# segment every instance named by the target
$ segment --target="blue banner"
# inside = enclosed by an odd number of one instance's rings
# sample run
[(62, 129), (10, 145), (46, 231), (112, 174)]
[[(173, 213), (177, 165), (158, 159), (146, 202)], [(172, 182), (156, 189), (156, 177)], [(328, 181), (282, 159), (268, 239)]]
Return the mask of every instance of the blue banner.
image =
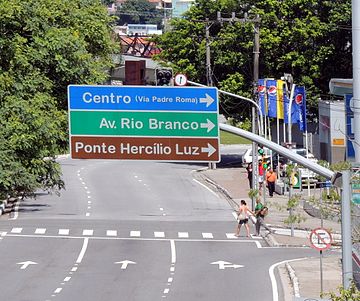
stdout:
[(275, 80), (266, 80), (266, 86), (267, 98), (268, 112), (267, 112), (269, 117), (277, 117), (277, 81)]
[(352, 142), (355, 138), (355, 136), (352, 127), (354, 115), (354, 111), (352, 109), (352, 101), (353, 95), (349, 94), (345, 94), (345, 101), (346, 111), (345, 109), (346, 115), (346, 137), (347, 145), (346, 143), (347, 149), (347, 159), (354, 158), (355, 158), (355, 150)]
[(264, 116), (266, 116), (267, 111), (266, 102), (266, 91), (265, 80), (263, 79), (259, 79), (258, 82), (258, 87), (257, 92), (258, 90), (259, 104), (260, 108), (263, 115)]
[(211, 87), (167, 87), (163, 86), (159, 87), (149, 86), (110, 86), (70, 85), (68, 88), (68, 107), (72, 110), (113, 110), (136, 111), (195, 111), (218, 112), (218, 93), (217, 88)]
[(295, 109), (294, 115), (294, 119), (295, 119), (292, 123), (296, 122), (299, 126), (300, 131), (305, 132), (307, 129), (307, 124), (306, 103), (306, 96), (305, 87), (296, 86), (295, 88), (294, 95), (293, 105)]

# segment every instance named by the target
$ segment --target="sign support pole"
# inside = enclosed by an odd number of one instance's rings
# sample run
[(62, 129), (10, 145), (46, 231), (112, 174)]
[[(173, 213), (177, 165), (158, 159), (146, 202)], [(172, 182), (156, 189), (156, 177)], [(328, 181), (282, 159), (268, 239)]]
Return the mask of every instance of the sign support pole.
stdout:
[(346, 290), (350, 287), (353, 276), (352, 263), (352, 248), (351, 225), (351, 208), (350, 204), (351, 200), (350, 184), (350, 171), (345, 169), (342, 173), (342, 183), (343, 185), (341, 207), (341, 219), (342, 241), (342, 267), (343, 285)]
[(322, 296), (323, 292), (323, 253), (321, 249), (320, 251), (320, 297)]

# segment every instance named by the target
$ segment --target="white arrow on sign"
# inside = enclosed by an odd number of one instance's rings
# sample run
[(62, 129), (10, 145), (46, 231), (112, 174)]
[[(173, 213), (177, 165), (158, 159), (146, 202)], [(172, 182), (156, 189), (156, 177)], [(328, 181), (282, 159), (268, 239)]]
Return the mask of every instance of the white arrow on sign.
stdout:
[(114, 264), (121, 264), (121, 269), (126, 269), (129, 264), (135, 264), (137, 263), (129, 260), (123, 260), (125, 261), (114, 262)]
[(214, 152), (215, 154), (216, 149), (210, 144), (208, 142), (207, 147), (203, 147), (201, 148), (201, 152), (206, 153), (208, 153), (208, 157), (210, 157)]
[(215, 126), (214, 122), (213, 124), (209, 119), (205, 120), (208, 122), (204, 123), (201, 123), (200, 126), (202, 128), (207, 128), (207, 132), (210, 132)]
[(205, 98), (200, 98), (200, 103), (206, 103), (206, 107), (209, 107), (214, 101), (214, 100), (211, 96), (206, 93), (205, 94)]
[(226, 268), (232, 268), (236, 269), (239, 268), (244, 267), (243, 265), (233, 264), (229, 262), (223, 261), (215, 261), (217, 262), (213, 262), (210, 264), (218, 265), (219, 267), (219, 269), (224, 270)]
[(25, 269), (30, 265), (34, 265), (38, 263), (30, 261), (24, 261), (26, 262), (22, 262), (16, 263), (20, 265), (21, 265), (20, 269)]

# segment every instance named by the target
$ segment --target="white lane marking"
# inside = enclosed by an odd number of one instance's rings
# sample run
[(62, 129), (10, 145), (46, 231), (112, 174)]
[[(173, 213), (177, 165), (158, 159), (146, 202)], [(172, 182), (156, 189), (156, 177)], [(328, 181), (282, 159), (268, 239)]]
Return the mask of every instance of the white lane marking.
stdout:
[(83, 229), (83, 235), (92, 236), (94, 231), (92, 230), (85, 229), (84, 231)]
[(87, 209), (91, 209), (91, 206), (88, 206)]
[(88, 204), (91, 204), (93, 202), (89, 201), (88, 200)]
[(88, 187), (87, 186), (84, 187), (87, 191)]
[(18, 217), (18, 212), (20, 203), (20, 199), (18, 199), (15, 204), (14, 215), (14, 216), (8, 219), (12, 220), (16, 220)]
[(82, 248), (78, 257), (76, 261), (76, 263), (79, 263), (77, 264), (81, 263), (87, 249), (89, 238), (84, 238), (84, 240)]
[(232, 214), (235, 220), (237, 220), (238, 216), (236, 212), (234, 211), (233, 210)]
[(161, 207), (160, 209), (159, 207), (160, 211), (161, 211), (165, 210)]
[(70, 277), (65, 277), (63, 281), (66, 282), (67, 282), (72, 278)]
[(86, 197), (90, 199), (91, 197), (92, 196), (88, 196)]
[(171, 252), (171, 263), (174, 264), (176, 263), (176, 253), (175, 242), (174, 240), (170, 240)]
[(170, 271), (173, 272), (175, 271), (175, 267), (170, 267)]
[(13, 233), (17, 233), (17, 234), (21, 233), (23, 228), (11, 228), (13, 229), (9, 232)]
[(159, 232), (155, 231), (154, 233), (154, 237), (159, 238), (164, 238), (165, 237), (165, 233), (163, 232)]
[(229, 239), (237, 239), (238, 237), (234, 235), (236, 234), (232, 233), (226, 233), (226, 237)]
[(165, 291), (162, 293), (167, 294), (169, 293), (169, 289), (167, 288), (163, 290)]
[(140, 231), (131, 231), (130, 233), (130, 237), (140, 237), (141, 233)]
[(90, 216), (90, 213), (88, 211), (86, 214), (86, 217)]
[(205, 188), (213, 194), (219, 198), (219, 195), (218, 195), (212, 190), (208, 187), (202, 183), (195, 179), (192, 180), (196, 182)]
[(212, 239), (213, 238), (213, 234), (211, 233), (202, 233), (202, 237), (208, 239)]
[(260, 242), (259, 241), (255, 241), (255, 243), (257, 247), (258, 248), (262, 248), (262, 246)]
[(277, 266), (288, 262), (292, 262), (306, 259), (308, 258), (297, 258), (299, 259), (286, 260), (273, 264), (269, 269), (269, 273), (272, 286), (273, 296), (273, 301), (277, 301), (279, 300), (279, 296), (277, 286), (276, 278), (274, 272), (275, 267), (277, 267)]
[(173, 280), (173, 278), (171, 277), (170, 278), (169, 276), (168, 281), (170, 284)]
[(86, 191), (87, 194), (90, 194), (90, 191)]
[(79, 180), (82, 181), (83, 180), (80, 176)]
[(69, 229), (59, 229), (58, 234), (61, 235), (69, 235)]
[(187, 232), (178, 232), (178, 237), (181, 238), (189, 238), (189, 233)]
[(71, 272), (73, 272), (77, 271), (78, 267), (73, 267), (71, 270)]
[(46, 228), (38, 228), (35, 230), (35, 234), (45, 234), (46, 232)]
[(82, 183), (83, 185), (87, 185), (86, 184), (83, 180)]
[(60, 293), (62, 289), (63, 288), (58, 288), (53, 292), (56, 294)]
[(106, 233), (107, 236), (117, 236), (117, 231), (115, 230), (107, 230)]

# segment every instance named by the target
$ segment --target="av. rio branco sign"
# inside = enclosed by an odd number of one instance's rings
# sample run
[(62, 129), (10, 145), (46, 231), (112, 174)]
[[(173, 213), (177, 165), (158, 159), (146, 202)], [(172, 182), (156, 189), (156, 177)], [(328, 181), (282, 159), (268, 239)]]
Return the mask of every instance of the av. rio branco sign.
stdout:
[(220, 161), (219, 146), (218, 105), (218, 92), (216, 88), (208, 87), (164, 87), (142, 86), (103, 86), (69, 85), (68, 90), (69, 122), (71, 156), (75, 159), (116, 159), (139, 160), (186, 161), (211, 162), (216, 162)]

